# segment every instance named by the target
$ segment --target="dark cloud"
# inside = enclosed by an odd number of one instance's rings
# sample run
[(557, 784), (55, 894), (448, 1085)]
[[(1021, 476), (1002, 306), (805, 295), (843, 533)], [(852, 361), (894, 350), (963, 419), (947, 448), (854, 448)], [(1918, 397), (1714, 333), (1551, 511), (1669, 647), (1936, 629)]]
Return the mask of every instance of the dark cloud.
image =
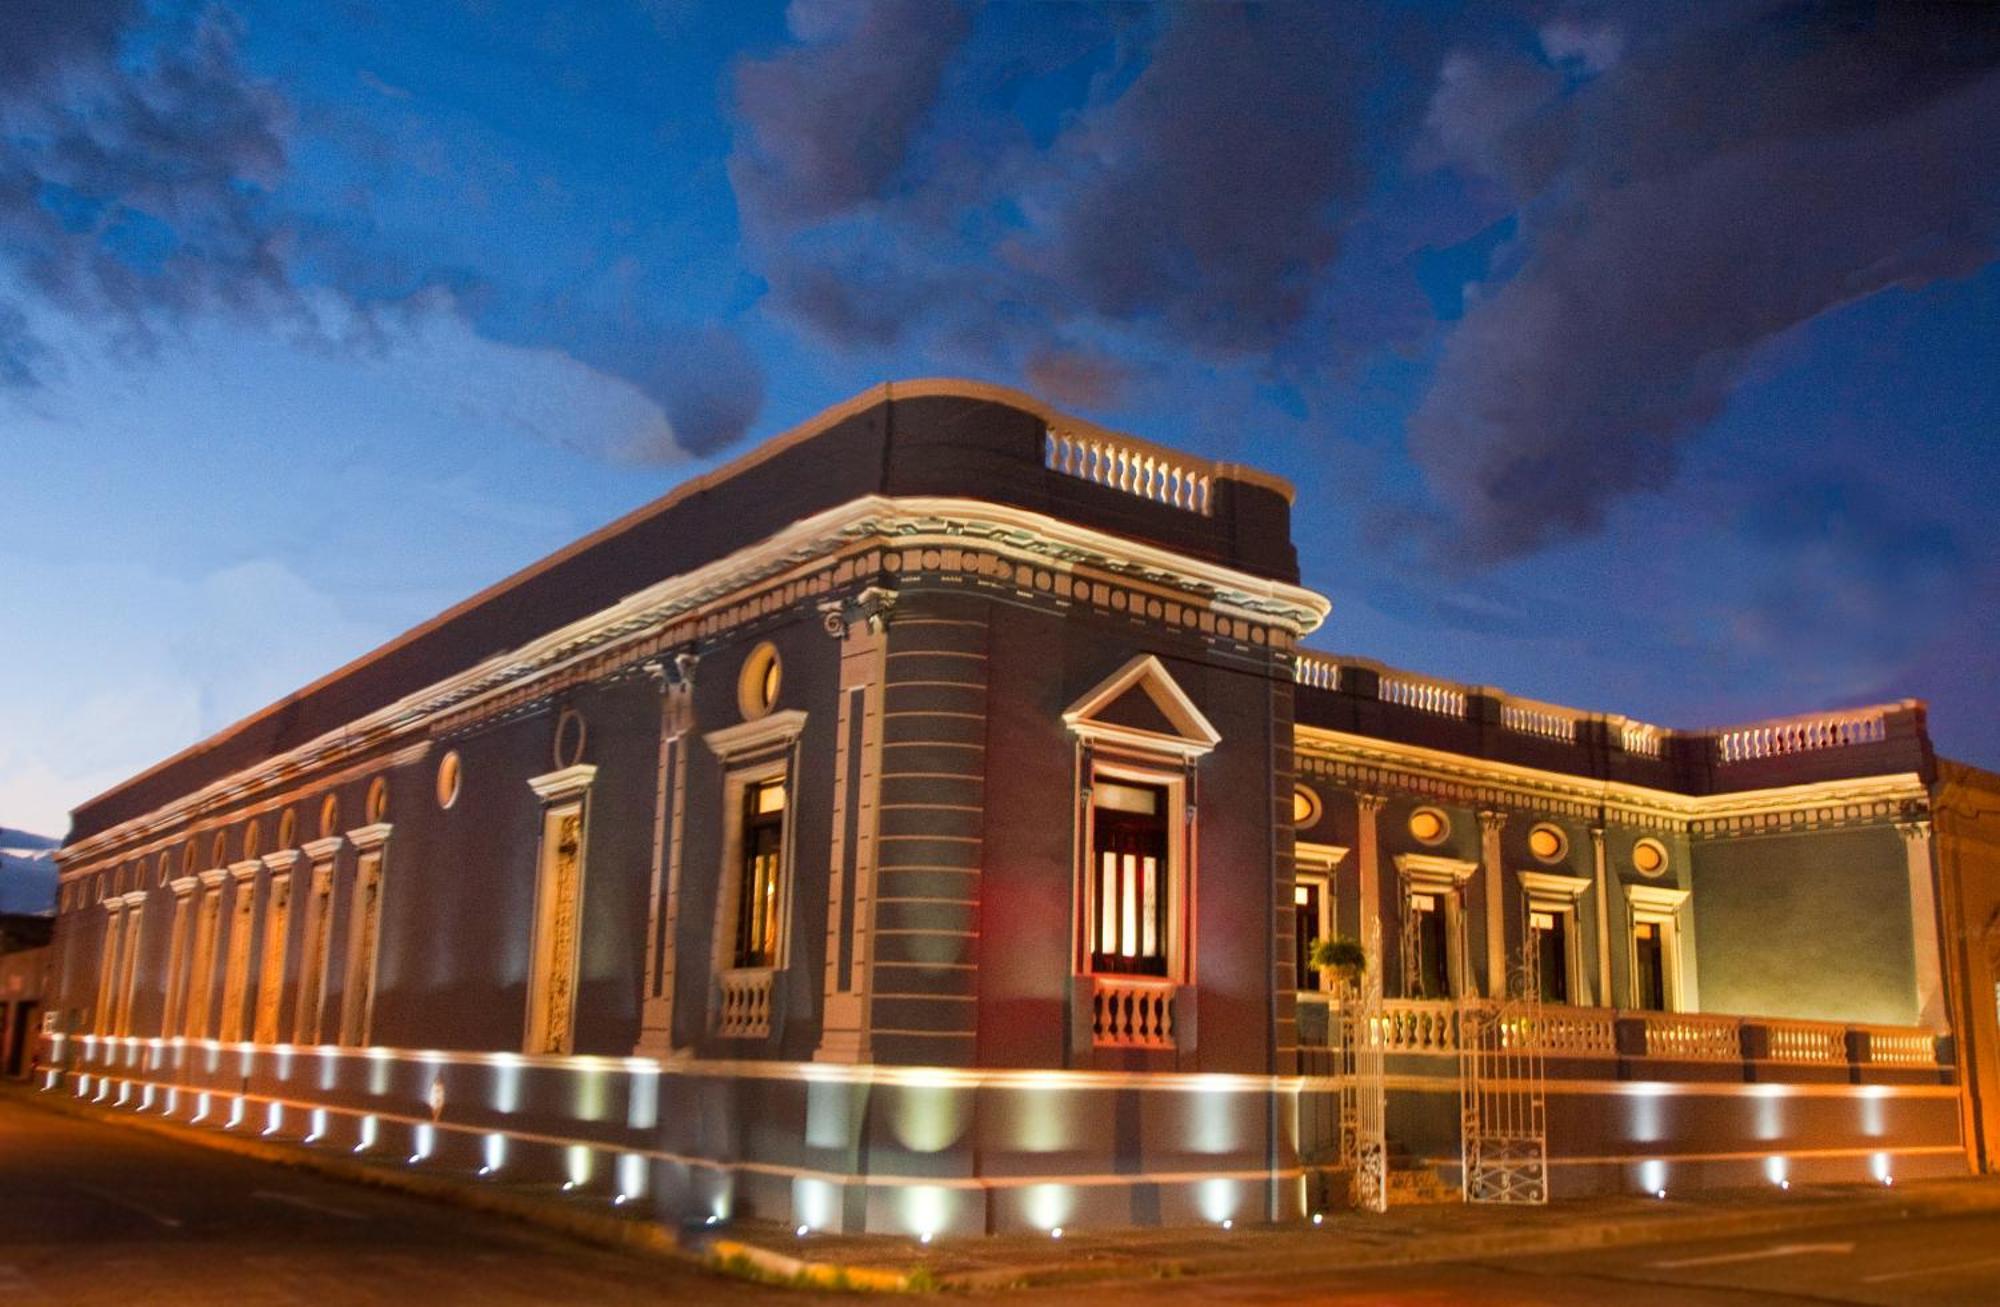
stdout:
[(837, 345), (866, 349), (918, 340), (948, 351), (968, 342), (1025, 370), (1071, 327), (1105, 327), (1209, 357), (1239, 357), (1276, 349), (1304, 323), (1369, 173), (1360, 160), (1358, 102), (1384, 75), (1367, 14), (1232, 4), (1106, 13), (1094, 26), (1061, 14), (1023, 43), (1020, 10), (991, 11), (975, 32), (958, 6), (924, 3), (873, 6), (858, 19), (820, 25), (775, 57), (737, 67), (735, 100), (741, 123), (730, 169), (744, 221), (778, 307)]
[(1028, 358), (1025, 369), (1026, 380), (1036, 393), (1064, 407), (1101, 410), (1116, 406), (1134, 375), (1132, 368), (1118, 360), (1103, 354), (1085, 350), (1049, 348), (1037, 351)]
[(1456, 519), (1455, 544), (1491, 560), (1596, 530), (1615, 498), (1665, 486), (1677, 470), (1680, 446), (1721, 411), (1752, 353), (1802, 322), (1883, 289), (1966, 275), (1995, 258), (2000, 211), (2000, 27), (1980, 5), (1787, 6), (1704, 11), (1688, 30), (1644, 33), (1629, 46), (1603, 30), (1565, 30), (1547, 49), (1588, 66), (1574, 92), (1552, 100), (1547, 81), (1449, 63), (1431, 114), (1439, 151), (1512, 186), (1524, 207), (1511, 277), (1480, 292), (1444, 346), (1433, 384), (1411, 422), (1411, 451)]
[(44, 74), (69, 65), (101, 65), (116, 44), (121, 32), (138, 12), (137, 0), (10, 0), (5, 16), (5, 39), (0, 41), (0, 95), (8, 88), (25, 89)]
[(735, 73), (736, 106), (748, 139), (731, 160), (731, 176), (755, 215), (780, 222), (826, 217), (885, 194), (906, 161), (913, 137), (936, 100), (943, 67), (969, 32), (969, 13), (953, 0), (794, 0), (789, 17), (797, 43), (768, 60), (743, 62)]
[(243, 73), (236, 59), (234, 25), (218, 10), (140, 52), (125, 48), (120, 24), (134, 16), (127, 7), (84, 4), (72, 26), (61, 15), (31, 24), (42, 54), (26, 56), (42, 74), (29, 82), (0, 79), (0, 254), (22, 286), (61, 311), (102, 326), (118, 345), (150, 349), (160, 329), (209, 308), (260, 312), (297, 304), (283, 267), (283, 229), (267, 212), (269, 189), (285, 167), (285, 109), (278, 96)]

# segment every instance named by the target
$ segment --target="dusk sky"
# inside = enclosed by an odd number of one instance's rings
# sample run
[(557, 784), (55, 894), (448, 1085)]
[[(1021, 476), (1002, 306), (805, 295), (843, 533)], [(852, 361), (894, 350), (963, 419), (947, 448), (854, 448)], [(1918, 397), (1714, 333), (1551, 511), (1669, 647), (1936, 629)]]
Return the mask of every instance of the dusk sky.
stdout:
[(1290, 477), (1306, 581), (1334, 601), (1315, 646), (1668, 726), (1696, 727), (1904, 696), (1926, 698), (1942, 752), (2000, 766), (2000, 20), (1989, 6), (1436, 4), (1096, 5), (800, 0), (792, 4), (222, 3), (8, 0), (0, 43), (0, 590), (0, 825), (62, 834), (70, 807), (700, 471), (880, 380), (953, 374), (1014, 384), (1095, 421)]

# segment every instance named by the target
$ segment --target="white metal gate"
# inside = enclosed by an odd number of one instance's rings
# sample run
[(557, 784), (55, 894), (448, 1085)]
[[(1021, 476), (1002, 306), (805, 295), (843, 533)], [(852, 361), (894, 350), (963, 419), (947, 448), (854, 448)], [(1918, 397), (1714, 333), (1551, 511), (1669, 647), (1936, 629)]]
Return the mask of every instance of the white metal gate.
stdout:
[(1484, 1003), (1474, 1000), (1462, 1003), (1459, 1016), (1462, 1160), (1462, 1194), (1466, 1202), (1543, 1205), (1548, 1200), (1546, 1090), (1539, 977), (1534, 973), (1535, 959), (1530, 948), (1512, 994)]
[(1344, 982), (1340, 988), (1336, 1051), (1336, 1071), (1340, 1088), (1340, 1162), (1349, 1171), (1351, 1201), (1355, 1208), (1383, 1213), (1388, 1207), (1388, 1171), (1384, 1061), (1385, 1030), (1379, 922), (1371, 922), (1364, 948), (1367, 963), (1359, 983)]

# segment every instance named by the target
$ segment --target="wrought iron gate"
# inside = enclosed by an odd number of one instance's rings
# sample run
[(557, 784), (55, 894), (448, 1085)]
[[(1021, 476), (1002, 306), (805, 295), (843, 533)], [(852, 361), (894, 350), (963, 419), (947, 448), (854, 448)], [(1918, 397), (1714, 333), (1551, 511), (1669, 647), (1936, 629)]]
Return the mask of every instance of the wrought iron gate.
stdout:
[(1335, 1068), (1340, 1088), (1340, 1162), (1349, 1171), (1351, 1201), (1355, 1208), (1379, 1212), (1387, 1211), (1388, 1170), (1384, 1068), (1384, 1024), (1380, 922), (1371, 922), (1363, 945), (1367, 962), (1359, 983), (1348, 981), (1340, 985)]
[(1462, 1164), (1462, 1192), (1465, 1202), (1544, 1205), (1548, 1198), (1546, 1090), (1539, 980), (1531, 947), (1512, 993), (1484, 1003), (1474, 1000), (1462, 1002), (1459, 1016)]

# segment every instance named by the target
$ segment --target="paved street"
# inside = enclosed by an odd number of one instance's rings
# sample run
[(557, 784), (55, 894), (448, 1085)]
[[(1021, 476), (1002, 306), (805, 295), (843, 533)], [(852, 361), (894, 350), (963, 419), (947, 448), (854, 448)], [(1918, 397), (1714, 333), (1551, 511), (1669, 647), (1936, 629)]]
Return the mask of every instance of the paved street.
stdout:
[(1386, 1271), (1330, 1272), (1305, 1284), (1297, 1276), (1211, 1278), (1184, 1282), (1123, 1285), (1091, 1294), (1092, 1304), (1228, 1303), (1249, 1304), (1393, 1304), (1404, 1307), (1473, 1302), (1501, 1307), (1603, 1307), (1607, 1304), (1659, 1304), (1663, 1307), (1717, 1307), (1747, 1303), (1976, 1304), (2000, 1304), (2000, 1214), (1794, 1231), (1774, 1236), (1594, 1251), (1588, 1253)]
[[(601, 1251), (487, 1216), (259, 1162), (0, 1097), (0, 1304), (346, 1304), (707, 1303), (803, 1303), (836, 1299), (713, 1277), (694, 1269)], [(1692, 1307), (1753, 1302), (1988, 1304), (2000, 1302), (2000, 1214), (1825, 1227), (1767, 1236), (1406, 1269), (1212, 1277), (1064, 1287), (982, 1297), (986, 1301), (1123, 1303), (1550, 1304), (1656, 1303)]]
[(709, 1276), (699, 1270), (592, 1249), (498, 1219), (168, 1140), (147, 1132), (77, 1119), (0, 1096), (0, 1304), (144, 1304), (243, 1307), (368, 1304), (426, 1307), (466, 1304), (803, 1303), (810, 1296)]

